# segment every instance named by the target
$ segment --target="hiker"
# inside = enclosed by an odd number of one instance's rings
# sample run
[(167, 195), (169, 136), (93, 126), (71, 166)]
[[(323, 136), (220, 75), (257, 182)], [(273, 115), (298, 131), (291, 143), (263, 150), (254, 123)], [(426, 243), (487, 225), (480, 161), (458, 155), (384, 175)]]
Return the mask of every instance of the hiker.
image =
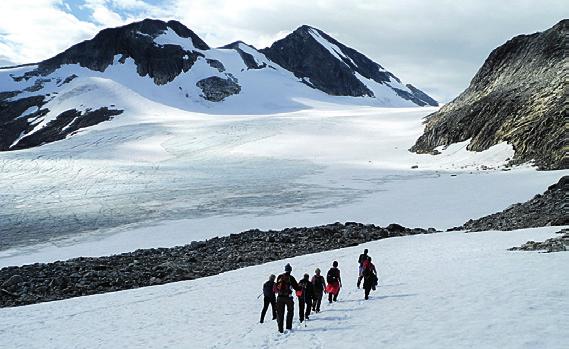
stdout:
[(362, 273), (364, 281), (363, 285), (364, 287), (364, 295), (365, 301), (369, 299), (370, 290), (375, 290), (378, 281), (376, 269), (372, 262), (372, 258), (368, 256), (367, 260), (363, 264), (364, 269)]
[(323, 295), (326, 291), (326, 285), (325, 278), (321, 275), (321, 271), (318, 267), (315, 271), (315, 275), (312, 278), (311, 282), (313, 286), (314, 292), (314, 297), (312, 305), (312, 310), (319, 314), (320, 308)]
[(275, 281), (276, 276), (273, 274), (271, 274), (268, 281), (263, 284), (263, 289), (264, 303), (260, 319), (260, 323), (263, 323), (266, 313), (268, 309), (269, 305), (271, 305), (272, 313), (272, 320), (276, 320), (277, 316), (276, 309), (276, 299), (274, 291)]
[(363, 278), (363, 265), (364, 261), (366, 261), (368, 257), (368, 249), (364, 249), (364, 251), (362, 255), (361, 253), (358, 259), (359, 269), (359, 271), (357, 283), (357, 288), (360, 288), (361, 282), (361, 281)]
[(301, 324), (304, 320), (304, 319), (308, 320), (312, 309), (312, 303), (314, 296), (314, 291), (313, 286), (309, 279), (309, 274), (304, 274), (303, 279), (299, 282), (300, 290), (296, 291), (297, 296), (299, 301), (299, 315)]
[(327, 274), (327, 283), (328, 283), (327, 287), (328, 297), (329, 303), (336, 302), (340, 289), (342, 286), (340, 271), (337, 267), (338, 267), (338, 262), (334, 260), (332, 267)]
[(283, 333), (285, 308), (287, 313), (286, 320), (286, 329), (288, 330), (292, 329), (292, 325), (294, 313), (294, 305), (291, 288), (298, 291), (300, 288), (294, 277), (291, 275), (292, 269), (289, 263), (285, 265), (285, 273), (278, 276), (275, 286), (275, 293), (277, 293), (277, 317), (278, 329), (280, 333)]

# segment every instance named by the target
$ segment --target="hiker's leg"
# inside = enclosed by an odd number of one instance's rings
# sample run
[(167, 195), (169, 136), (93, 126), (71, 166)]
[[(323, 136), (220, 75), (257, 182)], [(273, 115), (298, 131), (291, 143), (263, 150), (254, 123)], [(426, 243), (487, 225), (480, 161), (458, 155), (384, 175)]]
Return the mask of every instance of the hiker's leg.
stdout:
[(300, 299), (299, 298), (299, 303), (298, 301), (299, 307), (299, 316), (300, 322), (303, 322), (304, 320), (304, 314), (305, 302)]
[(308, 319), (311, 313), (312, 307), (312, 301), (310, 300), (309, 299), (306, 303), (306, 307), (305, 318)]
[(274, 296), (271, 299), (270, 297), (270, 301), (272, 312), (273, 317), (272, 318), (274, 321), (277, 317), (276, 302), (276, 300)]
[(292, 329), (292, 325), (294, 312), (294, 303), (292, 299), (290, 298), (289, 298), (286, 303), (287, 311), (286, 328), (288, 329)]
[(285, 306), (286, 306), (285, 302), (280, 296), (277, 300), (277, 319), (278, 329), (281, 334), (284, 330), (284, 318)]
[(268, 307), (270, 303), (270, 299), (266, 297), (264, 297), (264, 303), (261, 314), (260, 322), (263, 323)]

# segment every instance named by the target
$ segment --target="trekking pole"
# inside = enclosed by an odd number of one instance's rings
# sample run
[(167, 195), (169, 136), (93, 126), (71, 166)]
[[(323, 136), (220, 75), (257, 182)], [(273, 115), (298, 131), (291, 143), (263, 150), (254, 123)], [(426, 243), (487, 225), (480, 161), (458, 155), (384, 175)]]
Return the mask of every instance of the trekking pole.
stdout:
[(262, 293), (255, 298), (258, 299), (264, 294)]

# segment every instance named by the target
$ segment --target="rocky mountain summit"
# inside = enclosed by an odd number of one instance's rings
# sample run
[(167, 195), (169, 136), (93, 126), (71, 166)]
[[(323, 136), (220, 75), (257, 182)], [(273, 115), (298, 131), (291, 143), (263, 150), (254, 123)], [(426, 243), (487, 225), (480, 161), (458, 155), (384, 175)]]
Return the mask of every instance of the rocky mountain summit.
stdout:
[[(212, 48), (180, 22), (146, 19), (142, 21), (115, 28), (104, 29), (91, 39), (77, 44), (49, 59), (38, 63), (0, 69), (0, 151), (24, 149), (67, 138), (85, 129), (117, 117), (123, 118), (141, 102), (133, 100), (139, 96), (158, 104), (183, 110), (211, 113), (254, 113), (260, 111), (265, 114), (298, 108), (298, 97), (331, 101), (330, 96), (365, 96), (365, 103), (382, 106), (413, 106), (436, 105), (436, 101), (411, 85), (406, 85), (378, 64), (314, 28), (303, 26), (288, 37), (261, 51), (240, 41), (218, 48)], [(291, 49), (281, 50), (282, 46), (289, 42), (294, 44)], [(306, 39), (296, 46), (297, 36)]]
[(542, 169), (567, 169), (569, 164), (565, 156), (566, 120), (568, 115), (569, 85), (568, 78), (569, 20), (565, 19), (546, 31), (533, 34), (516, 36), (492, 52), (471, 82), (469, 87), (458, 97), (427, 118), (425, 132), (410, 150), (421, 153), (437, 153), (435, 148), (469, 140), (468, 150), (481, 151), (502, 142), (507, 142), (513, 146), (515, 153), (512, 163), (517, 164), (531, 161)]
[(421, 106), (429, 105), (438, 107), (438, 103), (421, 91), (410, 85), (402, 85), (399, 79), (380, 65), (357, 51), (344, 45), (319, 29), (305, 25), (300, 27), (284, 38), (273, 43), (270, 47), (261, 50), (270, 60), (292, 72), (308, 85), (332, 95), (360, 97), (362, 96), (375, 97), (374, 89), (381, 90), (389, 89), (401, 98), (411, 101), (415, 104)]
[(555, 184), (550, 186), (543, 194), (539, 194), (527, 202), (515, 204), (503, 211), (496, 213), (474, 220), (468, 220), (463, 226), (449, 229), (454, 230), (484, 231), (489, 230), (511, 230), (547, 226), (558, 226), (569, 225), (569, 210), (567, 206), (569, 189), (569, 176), (564, 176)]
[(17, 267), (0, 268), (0, 307), (23, 305), (160, 284), (178, 281), (195, 279), (245, 267), (296, 256), (347, 247), (374, 240), (398, 236), (435, 233), (435, 229), (406, 228), (395, 223), (384, 228), (369, 224), (346, 222), (306, 228), (288, 228), (281, 231), (268, 231), (252, 230), (223, 237), (218, 237), (204, 241), (195, 241), (188, 245), (170, 248), (146, 249), (107, 257), (93, 258), (80, 258), (44, 264), (39, 263)]

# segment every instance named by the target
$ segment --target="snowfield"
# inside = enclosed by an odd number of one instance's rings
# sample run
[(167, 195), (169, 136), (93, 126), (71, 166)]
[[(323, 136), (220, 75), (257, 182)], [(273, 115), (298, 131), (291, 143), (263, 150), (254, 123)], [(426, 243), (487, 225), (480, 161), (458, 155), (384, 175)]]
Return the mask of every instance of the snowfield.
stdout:
[[(21, 307), (0, 309), (0, 347), (7, 348), (239, 348), (353, 348), (360, 347), (419, 348), (566, 348), (569, 338), (569, 281), (566, 274), (569, 253), (510, 252), (505, 250), (529, 240), (541, 241), (553, 236), (559, 226), (508, 232), (486, 232), (466, 234), (458, 232), (385, 239), (350, 248), (303, 256), (246, 268), (202, 279)], [(288, 261), (293, 267), (293, 275), (299, 278), (306, 272), (311, 274), (316, 267), (326, 271), (333, 260), (338, 260), (344, 283), (338, 302), (332, 305), (323, 304), (321, 313), (312, 315), (306, 327), (300, 325), (296, 314), (292, 332), (279, 335), (275, 321), (258, 324), (262, 301), (256, 298), (263, 283), (270, 273), (279, 273)], [(356, 289), (357, 257), (367, 247), (378, 268), (381, 283), (368, 301), (363, 301), (363, 291)]]
[[(384, 226), (394, 222), (404, 225), (444, 229), (503, 209), (516, 202), (526, 201), (558, 180), (566, 171), (537, 171), (527, 166), (501, 172), (501, 166), (514, 153), (509, 145), (501, 144), (481, 153), (466, 151), (466, 143), (450, 146), (438, 156), (413, 154), (407, 151), (422, 132), (422, 119), (436, 108), (383, 108), (335, 104), (307, 99), (297, 101), (306, 109), (292, 112), (257, 115), (220, 115), (189, 112), (155, 103), (115, 83), (94, 78), (88, 82), (104, 87), (107, 94), (128, 104), (127, 112), (67, 139), (27, 150), (0, 153), (0, 266), (50, 261), (80, 256), (107, 255), (141, 248), (166, 247), (254, 228), (267, 229), (325, 224), (337, 221), (356, 221)], [(101, 95), (93, 88), (80, 98), (95, 101)], [(482, 171), (483, 166), (495, 169)]]

